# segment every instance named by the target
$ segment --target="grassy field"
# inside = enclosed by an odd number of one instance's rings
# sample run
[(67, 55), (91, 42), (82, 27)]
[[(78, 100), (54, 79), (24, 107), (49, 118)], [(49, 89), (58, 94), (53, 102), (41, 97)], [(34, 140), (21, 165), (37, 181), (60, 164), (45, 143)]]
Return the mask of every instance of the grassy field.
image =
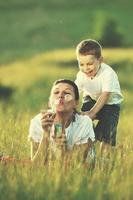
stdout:
[[(91, 171), (84, 169), (79, 165), (72, 165), (69, 170), (65, 173), (61, 163), (56, 163), (52, 164), (46, 169), (36, 166), (25, 165), (12, 163), (5, 165), (1, 163), (0, 166), (0, 199), (3, 200), (14, 199), (37, 200), (44, 199), (49, 200), (53, 199), (58, 200), (69, 200), (67, 199), (78, 200), (96, 199), (99, 200), (132, 200), (133, 176), (132, 169), (133, 163), (133, 159), (132, 155), (133, 151), (132, 134), (132, 104), (133, 92), (132, 86), (133, 82), (132, 79), (133, 49), (105, 49), (103, 53), (106, 61), (109, 64), (117, 71), (120, 81), (124, 98), (122, 105), (121, 115), (118, 130), (118, 144), (122, 144), (123, 148), (114, 153), (110, 159), (103, 162), (97, 158), (95, 170)], [(54, 81), (59, 78), (69, 78), (73, 80), (75, 79), (76, 72), (78, 71), (74, 49), (62, 49), (60, 50), (55, 50), (43, 53), (24, 60), (15, 61), (8, 64), (3, 64), (0, 68), (0, 81), (2, 85), (14, 88), (14, 92), (10, 101), (5, 103), (1, 101), (0, 106), (0, 150), (4, 152), (5, 154), (16, 157), (18, 159), (25, 159), (29, 158), (30, 152), (29, 144), (27, 138), (30, 119), (43, 108), (47, 106), (47, 103), (51, 86)]]
[[(108, 19), (113, 19), (117, 22), (118, 30), (124, 35), (123, 44), (123, 49), (104, 49), (103, 55), (106, 63), (110, 64), (114, 68), (118, 74), (124, 98), (121, 109), (121, 113), (117, 138), (118, 144), (122, 145), (122, 148), (112, 154), (109, 160), (102, 161), (97, 157), (95, 169), (92, 171), (85, 169), (74, 161), (66, 172), (62, 166), (61, 162), (50, 163), (49, 168), (45, 168), (38, 166), (24, 165), (21, 163), (10, 163), (6, 164), (0, 163), (0, 200), (58, 200), (92, 200), (133, 200), (133, 177), (132, 168), (133, 164), (132, 121), (133, 112), (132, 110), (133, 88), (132, 74), (133, 56), (133, 42), (132, 31), (133, 27), (132, 18), (132, 12), (133, 2), (130, 0), (113, 0), (109, 1), (103, 0), (72, 0), (68, 2), (68, 0), (0, 0), (0, 23), (1, 27), (0, 32), (0, 89), (7, 87), (13, 91), (11, 98), (2, 98), (0, 92), (0, 151), (17, 159), (28, 159), (30, 154), (30, 147), (27, 138), (30, 121), (33, 116), (40, 112), (41, 108), (46, 108), (53, 81), (59, 78), (68, 78), (74, 80), (78, 69), (74, 50), (78, 42), (83, 39), (88, 38), (98, 39), (101, 33), (102, 24)], [(99, 144), (95, 144), (97, 149)]]

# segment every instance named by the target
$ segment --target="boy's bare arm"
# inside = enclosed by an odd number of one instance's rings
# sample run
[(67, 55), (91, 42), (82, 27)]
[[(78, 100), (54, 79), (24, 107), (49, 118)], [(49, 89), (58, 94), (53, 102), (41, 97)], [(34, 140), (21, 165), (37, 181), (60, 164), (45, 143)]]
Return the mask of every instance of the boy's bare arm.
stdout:
[(96, 115), (106, 103), (108, 101), (110, 94), (110, 92), (103, 92), (100, 96), (95, 104), (91, 109), (92, 110), (90, 110), (86, 112), (83, 113), (86, 114), (92, 119), (93, 119), (97, 116)]

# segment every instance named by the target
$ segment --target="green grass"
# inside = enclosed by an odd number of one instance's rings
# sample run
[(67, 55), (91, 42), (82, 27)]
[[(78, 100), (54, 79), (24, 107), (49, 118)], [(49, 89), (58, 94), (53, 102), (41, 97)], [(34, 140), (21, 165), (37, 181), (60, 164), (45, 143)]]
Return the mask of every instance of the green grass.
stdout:
[[(96, 166), (93, 172), (82, 168), (79, 164), (75, 164), (75, 159), (66, 173), (61, 162), (53, 163), (50, 164), (49, 168), (44, 168), (40, 166), (23, 165), (19, 163), (4, 164), (0, 163), (0, 200), (17, 199), (39, 200), (41, 199), (52, 200), (50, 199), (65, 200), (71, 199), (74, 200), (86, 199), (107, 200), (119, 200), (124, 199), (128, 200), (132, 199), (133, 175), (132, 171), (133, 161), (132, 152), (133, 154), (132, 133), (132, 101), (133, 97), (132, 86), (132, 69), (133, 59), (132, 57), (133, 49), (105, 49), (103, 53), (105, 61), (109, 64), (111, 64), (118, 74), (124, 97), (118, 129), (118, 144), (122, 144), (123, 148), (114, 153), (109, 160), (103, 162), (99, 159), (97, 159)], [(50, 51), (46, 53), (39, 54), (28, 59), (16, 61), (8, 64), (3, 64), (0, 69), (0, 81), (2, 85), (9, 86), (15, 88), (15, 92), (11, 100), (7, 103), (0, 101), (0, 150), (4, 152), (8, 155), (14, 156), (18, 159), (25, 159), (29, 158), (30, 152), (29, 142), (27, 140), (30, 119), (42, 109), (47, 106), (50, 91), (53, 81), (59, 78), (69, 78), (73, 80), (75, 79), (76, 72), (78, 71), (74, 49), (62, 49), (60, 50)], [(98, 144), (96, 146), (98, 149)]]
[[(2, 0), (0, 3), (0, 23), (1, 27), (0, 34), (0, 85), (7, 86), (15, 89), (11, 100), (5, 102), (0, 99), (0, 151), (2, 151), (7, 155), (13, 156), (19, 159), (29, 159), (30, 149), (27, 139), (30, 119), (43, 108), (47, 107), (50, 90), (54, 81), (59, 78), (68, 78), (74, 80), (78, 69), (75, 54), (75, 48), (80, 39), (91, 38), (97, 39), (100, 34), (101, 26), (105, 19), (112, 18), (116, 20), (118, 25), (118, 29), (124, 34), (124, 40), (125, 46), (133, 47), (133, 42), (132, 31), (133, 27), (132, 18), (132, 10), (133, 2), (129, 0), (108, 1), (104, 0), (87, 0), (83, 1), (79, 0), (67, 1), (69, 0), (18, 0)], [(72, 200), (90, 199), (103, 200), (132, 200), (133, 177), (132, 168), (133, 164), (132, 123), (132, 103), (133, 95), (132, 82), (133, 49), (105, 49), (103, 53), (105, 61), (109, 64), (116, 70), (119, 77), (124, 98), (122, 105), (121, 114), (118, 129), (118, 144), (122, 144), (123, 148), (118, 150), (109, 160), (102, 162), (97, 158), (96, 167), (93, 172), (84, 169), (79, 165), (72, 164), (66, 174), (60, 162), (51, 164), (48, 169), (38, 166), (23, 165), (19, 163), (4, 164), (0, 163), (0, 200), (15, 200), (19, 199), (38, 200), (44, 199), (49, 200)]]

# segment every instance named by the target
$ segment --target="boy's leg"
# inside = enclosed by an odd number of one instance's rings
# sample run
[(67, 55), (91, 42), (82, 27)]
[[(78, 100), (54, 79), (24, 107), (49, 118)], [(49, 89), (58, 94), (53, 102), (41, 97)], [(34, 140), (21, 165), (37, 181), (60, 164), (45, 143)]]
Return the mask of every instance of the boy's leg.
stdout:
[(103, 141), (102, 141), (100, 145), (100, 155), (103, 156), (103, 154), (105, 158), (109, 156), (109, 154), (111, 151), (112, 146), (110, 144)]
[(111, 147), (116, 145), (116, 139), (117, 127), (119, 118), (120, 106), (118, 105), (105, 105), (98, 114), (97, 118), (98, 116), (99, 121), (96, 127), (95, 126), (95, 131), (96, 139), (102, 142), (101, 145), (101, 153), (105, 152), (109, 152), (109, 150)]
[[(104, 105), (102, 109), (101, 109), (97, 115), (97, 119), (99, 120), (95, 128), (94, 128), (96, 140), (98, 140), (103, 143), (101, 143), (101, 153), (104, 152), (109, 151), (109, 150), (111, 147), (116, 145), (116, 140), (117, 126), (119, 118), (120, 106), (118, 105)], [(94, 100), (90, 99), (90, 100), (84, 103), (83, 104), (81, 111), (83, 111), (84, 112), (89, 110), (94, 106), (95, 102)]]

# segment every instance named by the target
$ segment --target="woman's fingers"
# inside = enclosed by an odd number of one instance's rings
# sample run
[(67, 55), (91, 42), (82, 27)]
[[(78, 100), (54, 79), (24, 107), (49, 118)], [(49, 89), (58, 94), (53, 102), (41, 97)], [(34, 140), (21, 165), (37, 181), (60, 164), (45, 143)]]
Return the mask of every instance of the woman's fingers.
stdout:
[(53, 118), (50, 116), (52, 116), (51, 113), (45, 112), (43, 112), (42, 115), (41, 122), (42, 128), (46, 131), (48, 131), (51, 126), (52, 126), (53, 122)]
[(48, 110), (41, 110), (42, 118), (47, 118), (45, 117), (54, 118), (56, 114)]
[(53, 124), (53, 119), (45, 118), (46, 119), (41, 119), (41, 124), (45, 125), (46, 123), (46, 125), (49, 124)]
[(43, 128), (44, 129), (48, 127), (51, 127), (53, 123), (53, 120), (41, 120), (41, 124)]
[(50, 118), (52, 115), (52, 113), (51, 113), (45, 112), (47, 113), (41, 113), (42, 115), (41, 119)]

